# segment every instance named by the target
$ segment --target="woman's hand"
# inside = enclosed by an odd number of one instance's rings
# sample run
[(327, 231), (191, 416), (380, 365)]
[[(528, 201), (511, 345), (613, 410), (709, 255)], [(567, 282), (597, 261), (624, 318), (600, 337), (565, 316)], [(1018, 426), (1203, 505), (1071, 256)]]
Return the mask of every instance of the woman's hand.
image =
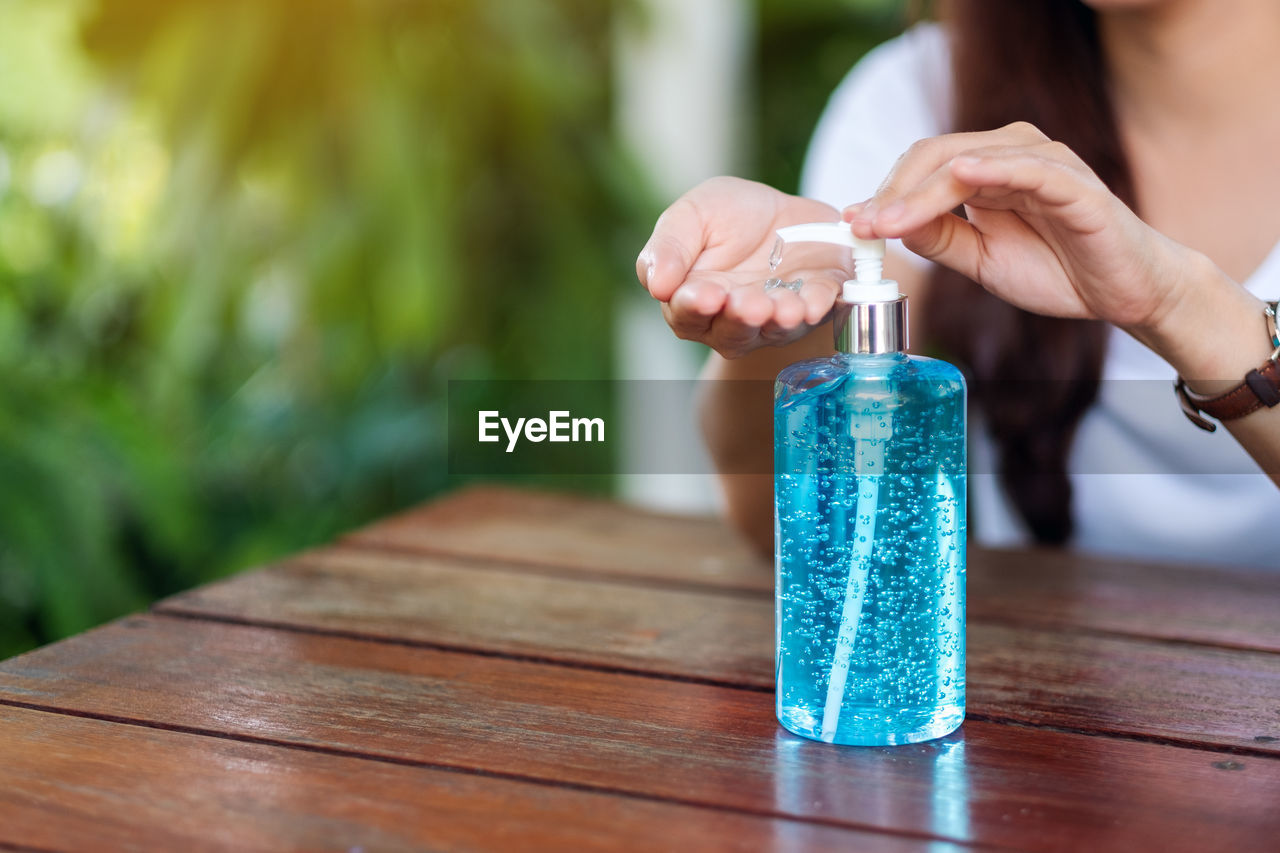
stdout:
[[(902, 238), (908, 249), (969, 276), (999, 297), (1032, 312), (1056, 316), (1102, 319), (1128, 329), (1156, 328), (1182, 297), (1185, 273), (1189, 265), (1202, 272), (1204, 263), (1192, 264), (1194, 252), (1166, 238), (1141, 221), (1068, 147), (1051, 140), (1029, 123), (1017, 123), (989, 132), (953, 134), (920, 141), (905, 153), (872, 200), (845, 209), (844, 216), (859, 237)], [(950, 212), (963, 204), (967, 219)]]
[(762, 346), (787, 344), (804, 336), (827, 316), (842, 282), (850, 275), (845, 265), (848, 252), (832, 246), (790, 246), (780, 277), (804, 280), (798, 292), (781, 287), (765, 290), (765, 281), (772, 276), (768, 262), (779, 227), (807, 222), (838, 221), (839, 213), (826, 204), (781, 193), (765, 185), (734, 178), (716, 178), (704, 182), (685, 194), (663, 213), (637, 261), (637, 276), (653, 297), (661, 301), (664, 315), (677, 337), (704, 342), (727, 358), (736, 358)]
[[(1200, 253), (1167, 238), (1138, 219), (1073, 152), (1024, 122), (988, 132), (945, 135), (917, 143), (901, 158), (874, 198), (844, 210), (857, 237), (902, 238), (907, 248), (971, 277), (997, 296), (1029, 311), (1057, 316), (1095, 318), (1119, 325), (1162, 357), (1200, 394), (1216, 394), (1240, 384), (1240, 377), (1264, 361), (1272, 351), (1262, 323), (1262, 303)], [(1280, 406), (1225, 423), (1227, 428), (1280, 486)], [(967, 219), (950, 212), (963, 204)]]

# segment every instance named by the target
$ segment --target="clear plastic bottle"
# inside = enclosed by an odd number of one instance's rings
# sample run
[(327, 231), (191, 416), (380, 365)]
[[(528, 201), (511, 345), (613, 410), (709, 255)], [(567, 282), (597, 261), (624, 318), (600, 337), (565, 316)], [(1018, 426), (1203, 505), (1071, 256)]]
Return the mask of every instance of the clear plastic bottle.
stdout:
[(780, 230), (783, 241), (820, 240), (854, 248), (857, 279), (847, 283), (835, 317), (837, 352), (833, 357), (799, 362), (781, 371), (775, 387), (777, 715), (784, 728), (806, 737), (839, 744), (877, 745), (910, 743), (944, 736), (963, 722), (965, 689), (966, 388), (960, 371), (946, 362), (906, 354), (906, 306), (895, 285), (879, 278), (884, 242), (853, 239), (846, 224), (823, 224)]

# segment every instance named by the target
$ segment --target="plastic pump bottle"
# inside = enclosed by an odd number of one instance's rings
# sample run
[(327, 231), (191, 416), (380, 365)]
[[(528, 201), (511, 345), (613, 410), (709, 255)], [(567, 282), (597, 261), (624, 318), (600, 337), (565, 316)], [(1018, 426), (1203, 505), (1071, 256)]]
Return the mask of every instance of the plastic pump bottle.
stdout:
[(884, 242), (856, 239), (846, 223), (818, 223), (779, 229), (778, 260), (784, 243), (826, 241), (851, 249), (856, 278), (845, 282), (834, 312), (836, 355), (791, 364), (776, 379), (774, 412), (777, 671), (777, 716), (783, 727), (805, 737), (837, 744), (878, 745), (910, 743), (944, 736), (963, 722), (965, 689), (966, 388), (960, 371), (945, 362), (907, 354), (906, 301), (895, 282), (882, 279)]

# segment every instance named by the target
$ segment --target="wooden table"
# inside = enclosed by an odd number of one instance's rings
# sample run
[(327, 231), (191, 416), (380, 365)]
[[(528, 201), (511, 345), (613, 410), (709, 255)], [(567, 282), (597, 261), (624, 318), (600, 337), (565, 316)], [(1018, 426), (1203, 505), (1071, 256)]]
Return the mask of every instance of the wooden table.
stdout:
[(946, 850), (970, 847), (1040, 850), (1280, 850), (1280, 575), (1125, 564), (1035, 551), (972, 551), (970, 560), (968, 719), (960, 731), (936, 742), (893, 748), (837, 748), (792, 737), (773, 721), (771, 571), (716, 522), (646, 514), (599, 501), (478, 488), (366, 528), (331, 545), (161, 602), (154, 609), (0, 664), (0, 847), (49, 850), (192, 850), (733, 849)]

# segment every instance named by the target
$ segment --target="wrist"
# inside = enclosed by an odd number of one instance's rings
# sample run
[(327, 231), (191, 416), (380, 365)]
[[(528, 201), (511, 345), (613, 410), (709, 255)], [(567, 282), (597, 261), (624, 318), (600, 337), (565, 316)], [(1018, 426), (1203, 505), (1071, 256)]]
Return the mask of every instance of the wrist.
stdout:
[(716, 380), (767, 380), (771, 383), (783, 368), (799, 360), (827, 356), (834, 352), (830, 322), (824, 322), (809, 331), (804, 337), (783, 346), (764, 345), (736, 358), (728, 358), (713, 351), (704, 366), (701, 378)]
[(1202, 394), (1213, 394), (1239, 384), (1246, 373), (1262, 364), (1273, 352), (1267, 334), (1262, 302), (1229, 277), (1205, 255), (1187, 248), (1165, 307), (1148, 323), (1126, 328), (1128, 332), (1169, 362), (1193, 391)]

